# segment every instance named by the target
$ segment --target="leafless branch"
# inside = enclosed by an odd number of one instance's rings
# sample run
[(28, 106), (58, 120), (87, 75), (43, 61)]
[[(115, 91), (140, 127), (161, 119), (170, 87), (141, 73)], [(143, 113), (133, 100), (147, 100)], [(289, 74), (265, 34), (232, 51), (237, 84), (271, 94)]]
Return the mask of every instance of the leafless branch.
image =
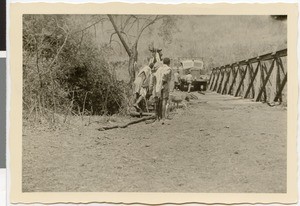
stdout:
[[(66, 33), (68, 33), (65, 28), (61, 27), (59, 24), (57, 20), (57, 16), (55, 19), (55, 24), (56, 22), (57, 27), (64, 31)], [(66, 24), (65, 23), (65, 25), (66, 25)]]
[(144, 30), (149, 27), (149, 26), (153, 24), (157, 21), (165, 17), (163, 16), (156, 15), (156, 17), (152, 20), (146, 24), (144, 25), (143, 26), (138, 35), (137, 40), (136, 38), (136, 43), (137, 43)]
[(110, 37), (109, 42), (109, 44), (111, 44), (113, 36), (114, 35), (118, 33), (114, 32), (113, 32)]
[(123, 26), (121, 30), (124, 31), (127, 26), (129, 23), (132, 17), (133, 16), (129, 16), (125, 21)]
[(40, 71), (39, 64), (39, 53), (38, 42), (35, 36), (34, 38), (35, 42), (36, 56), (36, 64), (38, 75), (39, 80), (40, 84), (40, 88), (44, 87), (43, 86), (43, 84)]
[(137, 19), (139, 18), (135, 15), (129, 15), (132, 17), (136, 19)]
[(57, 53), (49, 65), (48, 68), (51, 69), (51, 68), (55, 62), (58, 57), (58, 56), (62, 50), (66, 43), (69, 35), (68, 32), (63, 43), (59, 49)]
[(127, 31), (127, 33), (131, 30), (135, 23), (136, 21), (137, 23), (137, 19), (135, 19), (132, 23), (130, 27)]
[(112, 40), (111, 43), (113, 42), (117, 43), (120, 47), (121, 49), (122, 47), (122, 46), (120, 42), (115, 40)]
[(131, 52), (132, 53), (128, 45), (121, 34), (121, 33), (117, 27), (113, 18), (111, 14), (110, 16), (109, 14), (107, 15), (113, 26), (120, 40), (126, 51), (129, 56), (131, 56)]
[(81, 36), (81, 37), (77, 50), (77, 54), (80, 50), (83, 39), (84, 35), (84, 31), (80, 32), (82, 33)]
[(83, 31), (88, 29), (92, 27), (93, 26), (94, 26), (99, 23), (101, 22), (105, 22), (103, 21), (107, 20), (107, 18), (102, 18), (98, 20), (92, 24), (80, 30), (74, 32), (70, 35), (76, 34)]

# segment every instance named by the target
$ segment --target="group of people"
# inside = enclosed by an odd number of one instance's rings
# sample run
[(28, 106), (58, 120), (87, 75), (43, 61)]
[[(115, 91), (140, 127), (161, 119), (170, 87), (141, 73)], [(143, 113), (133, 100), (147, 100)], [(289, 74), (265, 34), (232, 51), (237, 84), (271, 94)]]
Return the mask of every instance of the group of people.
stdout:
[(133, 106), (139, 111), (141, 111), (139, 104), (143, 99), (145, 100), (151, 97), (154, 99), (155, 108), (157, 120), (162, 120), (162, 124), (166, 118), (167, 109), (167, 105), (169, 97), (170, 90), (170, 86), (172, 71), (170, 67), (170, 58), (164, 58), (161, 63), (160, 61), (155, 63), (151, 63), (141, 69), (139, 73), (138, 73), (134, 82), (134, 91), (136, 100)]

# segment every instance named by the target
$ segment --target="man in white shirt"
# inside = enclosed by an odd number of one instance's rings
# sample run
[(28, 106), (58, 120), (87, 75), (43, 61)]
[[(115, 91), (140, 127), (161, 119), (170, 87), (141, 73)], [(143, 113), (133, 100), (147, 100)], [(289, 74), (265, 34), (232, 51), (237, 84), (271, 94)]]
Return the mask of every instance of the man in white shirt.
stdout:
[(151, 65), (143, 67), (141, 71), (138, 73), (134, 82), (134, 93), (136, 96), (136, 101), (133, 105), (136, 109), (140, 111), (139, 103), (140, 103), (142, 99), (145, 99), (149, 88), (151, 70), (155, 64), (151, 63), (149, 64)]
[(186, 74), (186, 79), (188, 86), (188, 92), (189, 94), (191, 89), (193, 78), (190, 71), (189, 71), (187, 75)]
[(166, 116), (166, 107), (169, 96), (170, 89), (171, 73), (171, 68), (169, 67), (170, 63), (170, 59), (168, 58), (164, 58), (163, 61), (163, 65), (158, 68), (154, 75), (155, 81), (154, 79), (155, 84), (153, 90), (153, 94), (154, 98), (156, 98), (157, 105), (157, 109), (156, 110), (158, 119), (162, 119), (163, 120), (163, 124)]

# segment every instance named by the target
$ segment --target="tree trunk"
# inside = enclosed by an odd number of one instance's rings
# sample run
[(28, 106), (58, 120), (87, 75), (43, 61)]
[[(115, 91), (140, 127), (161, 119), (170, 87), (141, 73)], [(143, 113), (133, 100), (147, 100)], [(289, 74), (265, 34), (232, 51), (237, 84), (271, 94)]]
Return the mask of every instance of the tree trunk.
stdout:
[(130, 77), (130, 81), (129, 83), (132, 87), (132, 84), (134, 81), (135, 80), (136, 66), (137, 59), (138, 57), (137, 44), (134, 44), (132, 47), (131, 51), (132, 51), (131, 55), (129, 57), (129, 65), (128, 70)]
[[(132, 88), (132, 84), (134, 81), (135, 77), (135, 73), (136, 69), (135, 66), (137, 61), (138, 53), (137, 48), (138, 42), (142, 34), (146, 28), (153, 24), (158, 20), (163, 18), (163, 16), (159, 17), (161, 16), (156, 15), (154, 19), (153, 19), (147, 24), (143, 26), (140, 30), (138, 28), (137, 37), (131, 49), (130, 50), (129, 45), (125, 40), (121, 34), (122, 31), (118, 28), (112, 16), (112, 15), (109, 14), (107, 15), (114, 28), (115, 31), (119, 38), (127, 53), (129, 57), (129, 61), (128, 70), (130, 76), (130, 80), (129, 83)], [(138, 25), (137, 25), (138, 27), (140, 26)]]
[(128, 55), (131, 56), (132, 54), (132, 52), (130, 50), (128, 45), (125, 40), (122, 36), (112, 16), (113, 15), (108, 15), (110, 14), (106, 15), (109, 17), (110, 21), (112, 24), (114, 28), (114, 29), (118, 36)]
[(135, 70), (134, 72), (135, 68), (134, 69), (135, 65), (135, 60), (133, 55), (132, 55), (130, 56), (129, 57), (129, 64), (128, 71), (130, 76), (130, 80), (129, 83), (132, 87), (132, 84), (135, 78)]

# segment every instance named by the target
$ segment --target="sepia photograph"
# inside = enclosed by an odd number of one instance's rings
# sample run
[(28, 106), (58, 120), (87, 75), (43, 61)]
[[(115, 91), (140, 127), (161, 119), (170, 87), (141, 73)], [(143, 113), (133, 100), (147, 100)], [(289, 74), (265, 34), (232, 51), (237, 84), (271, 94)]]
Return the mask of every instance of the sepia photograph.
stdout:
[(296, 76), (296, 67), (292, 66), (290, 56), (290, 43), (289, 21), (291, 17), (287, 13), (255, 14), (207, 14), (159, 12), (147, 14), (122, 10), (104, 13), (56, 12), (22, 13), (19, 26), (21, 35), (16, 41), (22, 64), (17, 68), (21, 79), (20, 88), (22, 101), (18, 103), (21, 111), (20, 163), (16, 169), (21, 172), (16, 181), (20, 181), (19, 191), (26, 195), (59, 193), (129, 194), (222, 194), (221, 199), (227, 194), (246, 195), (262, 194), (277, 195), (291, 194), (291, 184), (294, 173), (290, 166), (293, 161), (289, 152), (294, 151), (294, 147), (289, 146), (296, 138), (294, 116), (289, 113), (294, 107), (291, 90), (297, 91), (297, 83), (292, 85), (289, 74)]
[(287, 37), (286, 16), (209, 16), (109, 15), (23, 15), (23, 192), (79, 191), (84, 192), (264, 192), (286, 192), (286, 145), (287, 131), (286, 93), (287, 71), (286, 59), (287, 53)]

